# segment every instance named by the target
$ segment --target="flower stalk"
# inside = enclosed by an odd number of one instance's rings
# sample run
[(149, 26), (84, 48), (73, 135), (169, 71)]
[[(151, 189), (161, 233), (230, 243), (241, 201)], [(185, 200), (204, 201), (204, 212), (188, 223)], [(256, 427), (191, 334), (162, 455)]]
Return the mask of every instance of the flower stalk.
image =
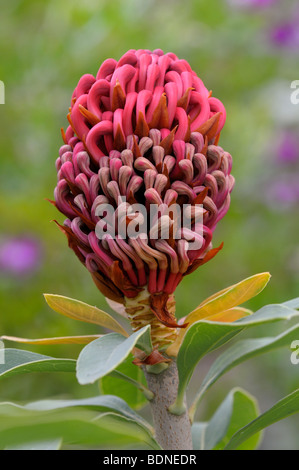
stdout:
[(178, 372), (176, 362), (172, 361), (167, 369), (158, 374), (149, 373), (146, 369), (144, 369), (149, 389), (154, 393), (154, 397), (150, 402), (151, 409), (157, 441), (164, 450), (192, 450), (191, 424), (188, 416), (188, 412), (186, 411), (179, 415), (173, 414), (168, 409), (175, 400), (178, 386)]
[[(155, 315), (151, 306), (151, 295), (145, 287), (135, 298), (125, 298), (124, 305), (127, 316), (130, 321), (133, 332), (149, 324), (151, 325), (151, 336), (153, 347), (161, 350), (165, 349), (177, 339), (177, 330), (173, 328), (168, 327), (160, 322)], [(167, 301), (167, 307), (168, 311), (175, 320), (175, 301), (174, 296), (170, 296)]]

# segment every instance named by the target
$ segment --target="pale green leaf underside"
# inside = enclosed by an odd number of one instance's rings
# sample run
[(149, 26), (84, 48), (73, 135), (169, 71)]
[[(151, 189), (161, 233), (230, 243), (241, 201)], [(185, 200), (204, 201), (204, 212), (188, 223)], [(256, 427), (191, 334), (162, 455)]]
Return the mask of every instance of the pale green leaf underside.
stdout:
[(0, 403), (0, 448), (39, 441), (62, 438), (66, 444), (94, 445), (102, 446), (112, 442), (121, 448), (130, 443), (145, 442), (152, 448), (159, 448), (153, 437), (152, 429), (148, 423), (117, 396), (105, 395), (85, 399), (73, 400), (43, 400), (22, 406), (12, 403)]
[(297, 309), (299, 308), (299, 297), (292, 299), (285, 302), (284, 301), (282, 305), (286, 306), (290, 308)]
[(45, 441), (38, 441), (21, 444), (14, 446), (8, 446), (4, 449), (7, 450), (59, 450), (62, 444), (62, 439), (60, 438), (56, 438), (58, 439), (54, 439)]
[(0, 378), (20, 374), (34, 372), (75, 372), (76, 366), (76, 361), (72, 359), (55, 358), (28, 351), (9, 348), (4, 350), (4, 364), (0, 364)]
[(77, 363), (77, 377), (80, 384), (85, 384), (92, 383), (108, 374), (118, 367), (129, 355), (135, 347), (142, 347), (151, 348), (150, 334), (150, 325), (148, 325), (137, 331), (127, 338), (115, 333), (108, 334), (88, 344), (80, 353)]

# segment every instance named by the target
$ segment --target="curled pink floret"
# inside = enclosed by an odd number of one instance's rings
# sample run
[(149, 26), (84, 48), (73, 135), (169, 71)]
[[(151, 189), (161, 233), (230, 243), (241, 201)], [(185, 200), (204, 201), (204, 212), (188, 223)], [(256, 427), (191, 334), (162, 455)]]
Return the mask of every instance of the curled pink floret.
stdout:
[[(56, 162), (58, 181), (55, 191), (55, 205), (68, 218), (60, 228), (68, 237), (69, 245), (91, 273), (96, 284), (105, 296), (118, 302), (123, 302), (125, 298), (134, 298), (145, 286), (154, 299), (154, 313), (161, 322), (174, 328), (177, 323), (164, 313), (167, 300), (183, 277), (214, 256), (220, 249), (212, 249), (211, 241), (216, 225), (228, 210), (234, 179), (231, 174), (232, 156), (217, 145), (226, 117), (224, 105), (212, 95), (187, 62), (170, 53), (165, 54), (159, 49), (152, 52), (147, 50), (129, 50), (118, 62), (108, 58), (101, 66), (95, 77), (89, 74), (83, 75), (73, 93), (66, 132), (62, 131), (64, 142)], [(159, 206), (159, 212), (141, 236), (123, 236), (122, 227), (140, 227), (148, 219), (151, 208), (154, 204)], [(188, 213), (189, 227), (176, 226), (184, 205), (189, 205)], [(113, 213), (101, 212), (104, 203), (115, 209)], [(145, 214), (139, 214), (135, 204), (144, 205)], [(200, 212), (203, 220), (201, 227), (195, 220)], [(106, 231), (107, 235), (99, 238), (97, 230)], [(162, 298), (160, 313), (156, 308)], [(201, 212), (196, 208), (199, 203), (203, 206)], [(169, 214), (175, 206), (177, 212)], [(161, 236), (168, 231), (168, 237)]]

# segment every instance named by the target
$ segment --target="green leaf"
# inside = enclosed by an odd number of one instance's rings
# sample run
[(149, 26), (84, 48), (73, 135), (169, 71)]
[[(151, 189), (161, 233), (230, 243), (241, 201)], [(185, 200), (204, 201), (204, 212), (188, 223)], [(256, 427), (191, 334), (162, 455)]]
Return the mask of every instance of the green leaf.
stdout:
[(292, 299), (281, 304), (284, 305), (290, 308), (297, 309), (299, 308), (299, 297)]
[(94, 306), (91, 306), (81, 301), (63, 296), (51, 294), (44, 294), (45, 299), (49, 306), (55, 311), (72, 319), (99, 325), (128, 337), (128, 334), (120, 324), (120, 323), (107, 313)]
[(59, 450), (62, 444), (62, 439), (57, 438), (59, 439), (55, 439), (46, 441), (39, 441), (22, 444), (15, 446), (9, 446), (4, 449), (7, 450)]
[(202, 318), (219, 313), (226, 310), (240, 305), (254, 297), (263, 290), (269, 281), (271, 276), (268, 272), (267, 272), (254, 275), (215, 294), (202, 303), (186, 317), (186, 321), (197, 321)]
[(100, 337), (102, 335), (82, 335), (80, 336), (70, 336), (58, 337), (46, 338), (32, 339), (10, 336), (0, 336), (0, 340), (11, 341), (20, 343), (25, 344), (46, 345), (59, 344), (87, 344), (92, 341)]
[(198, 394), (193, 404), (190, 409), (190, 418), (193, 419), (196, 409), (201, 398), (206, 391), (211, 386), (225, 373), (239, 364), (250, 358), (270, 351), (281, 347), (290, 346), (291, 342), (299, 337), (299, 325), (297, 325), (275, 337), (271, 337), (252, 339), (246, 339), (236, 343), (216, 359), (203, 381), (199, 389)]
[(209, 318), (210, 321), (229, 322), (233, 322), (240, 319), (253, 313), (251, 310), (243, 308), (244, 307), (234, 307), (232, 308), (224, 311), (217, 314), (213, 315)]
[(135, 421), (146, 430), (151, 432), (152, 430), (151, 426), (138, 414), (132, 409), (129, 406), (126, 402), (117, 396), (111, 395), (101, 395), (84, 399), (64, 400), (42, 400), (35, 402), (33, 402), (19, 408), (28, 410), (41, 411), (45, 411), (63, 409), (77, 407), (75, 408), (82, 407), (98, 411), (110, 411), (118, 414), (124, 417)]
[(148, 349), (150, 342), (150, 325), (148, 325), (137, 331), (127, 338), (124, 338), (122, 335), (115, 333), (108, 334), (90, 343), (84, 347), (79, 356), (77, 363), (77, 377), (80, 384), (92, 383), (108, 374), (114, 370), (127, 358), (134, 347), (144, 347), (145, 344)]
[[(151, 448), (158, 449), (158, 445), (152, 436), (147, 424), (138, 422), (132, 410), (123, 413), (108, 407), (118, 405), (115, 400), (109, 404), (97, 400), (105, 397), (96, 397), (85, 404), (81, 401), (71, 400), (71, 403), (66, 401), (54, 401), (34, 403), (22, 407), (11, 403), (0, 403), (0, 449), (32, 442), (63, 438), (63, 444), (84, 446), (101, 447), (113, 446), (118, 449), (140, 442), (144, 443)], [(99, 414), (99, 409), (105, 409), (104, 413)]]
[[(265, 272), (254, 275), (213, 295), (200, 304), (195, 310), (188, 314), (184, 320), (184, 322), (189, 324), (189, 327), (196, 322), (216, 315), (240, 305), (252, 298), (262, 291), (270, 280), (270, 273)], [(167, 350), (167, 354), (171, 356), (176, 356), (178, 352), (179, 348), (188, 329), (181, 329), (176, 340)]]
[(104, 377), (100, 381), (100, 389), (103, 394), (109, 394), (114, 393), (117, 389), (117, 395), (126, 401), (133, 409), (139, 409), (149, 402), (148, 401), (144, 393), (144, 389), (146, 388), (146, 383), (142, 369), (140, 367), (136, 367), (132, 362), (134, 357), (130, 354), (126, 360), (115, 370), (110, 374)]
[(192, 433), (192, 437), (193, 445), (194, 450), (202, 450), (204, 449), (205, 441), (204, 443), (206, 429), (208, 425), (208, 422), (194, 422), (191, 429)]
[[(143, 330), (139, 330), (135, 332), (137, 336), (136, 347), (140, 349), (146, 353), (148, 355), (150, 355), (153, 350), (153, 347), (151, 339), (151, 330), (150, 325), (148, 325), (142, 329), (145, 331), (140, 335), (138, 333)], [(131, 337), (133, 336), (132, 334)]]
[(299, 410), (299, 388), (279, 401), (272, 407), (269, 410), (262, 414), (253, 421), (245, 426), (239, 430), (234, 434), (229, 442), (224, 449), (227, 450), (232, 450), (237, 448), (245, 441), (258, 432), (269, 426), (298, 412)]
[[(127, 444), (131, 445), (137, 442), (144, 442), (152, 448), (158, 449), (159, 447), (153, 437), (153, 430), (146, 420), (129, 407), (123, 400), (116, 396), (107, 395), (75, 400), (44, 400), (33, 402), (23, 406), (12, 403), (0, 403), (0, 448), (32, 442), (50, 439), (63, 438), (64, 443), (68, 444), (91, 445), (108, 445), (121, 446), (115, 448), (122, 448)], [(71, 428), (75, 426), (76, 430)]]
[(23, 373), (36, 372), (75, 372), (76, 366), (76, 361), (71, 359), (65, 359), (55, 358), (35, 353), (29, 351), (14, 349), (4, 349), (4, 357), (5, 363), (0, 365), (0, 378), (19, 374)]
[(245, 329), (251, 327), (281, 320), (288, 320), (299, 315), (299, 312), (282, 305), (269, 305), (262, 308), (250, 316), (245, 317), (233, 323), (229, 323), (211, 322), (207, 320), (203, 320), (195, 323), (190, 327), (186, 333), (177, 358), (179, 381), (178, 393), (176, 403), (170, 406), (171, 413), (180, 414), (185, 411), (184, 404), (184, 393), (194, 370), (199, 360), (209, 352), (229, 340), (235, 335)]
[[(199, 441), (195, 442), (195, 448), (199, 450), (223, 449), (225, 445), (230, 439), (233, 434), (242, 427), (258, 416), (258, 407), (255, 399), (245, 391), (239, 388), (234, 388), (227, 396), (218, 408), (208, 423), (206, 423)], [(237, 449), (242, 450), (251, 450), (255, 449), (261, 437), (257, 435), (247, 440), (242, 446)]]

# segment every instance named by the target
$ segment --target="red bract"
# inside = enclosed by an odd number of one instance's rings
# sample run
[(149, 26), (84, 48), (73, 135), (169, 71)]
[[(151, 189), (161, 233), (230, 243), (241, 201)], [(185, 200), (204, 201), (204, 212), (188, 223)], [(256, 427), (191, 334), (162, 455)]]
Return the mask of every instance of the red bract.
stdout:
[[(56, 162), (58, 181), (55, 191), (55, 206), (68, 217), (61, 228), (68, 238), (69, 245), (91, 273), (96, 285), (105, 296), (123, 304), (127, 298), (134, 298), (144, 289), (148, 288), (151, 310), (161, 322), (173, 328), (178, 326), (173, 315), (167, 308), (167, 302), (184, 276), (214, 256), (220, 248), (212, 249), (211, 245), (213, 230), (229, 208), (230, 196), (234, 181), (231, 174), (232, 156), (217, 145), (226, 117), (225, 108), (219, 100), (213, 97), (187, 62), (179, 59), (172, 53), (165, 54), (160, 50), (129, 50), (118, 62), (112, 58), (104, 61), (95, 77), (89, 74), (82, 76), (73, 94), (68, 119), (70, 124), (63, 136), (65, 144), (60, 148), (59, 157)], [(111, 204), (117, 212), (126, 208), (127, 224), (137, 216), (130, 208), (135, 203), (143, 204), (148, 212), (152, 203), (167, 208), (175, 203), (181, 207), (185, 204), (190, 204), (190, 216), (193, 221), (194, 212), (191, 208), (201, 203), (204, 208), (201, 249), (191, 250), (189, 244), (192, 237), (200, 237), (194, 224), (191, 230), (181, 228), (181, 239), (175, 239), (172, 234), (166, 239), (152, 239), (149, 226), (144, 238), (122, 238), (117, 232), (115, 237), (98, 238), (94, 229), (101, 219), (96, 213), (100, 204)], [(119, 196), (126, 197), (125, 205), (119, 204)]]

